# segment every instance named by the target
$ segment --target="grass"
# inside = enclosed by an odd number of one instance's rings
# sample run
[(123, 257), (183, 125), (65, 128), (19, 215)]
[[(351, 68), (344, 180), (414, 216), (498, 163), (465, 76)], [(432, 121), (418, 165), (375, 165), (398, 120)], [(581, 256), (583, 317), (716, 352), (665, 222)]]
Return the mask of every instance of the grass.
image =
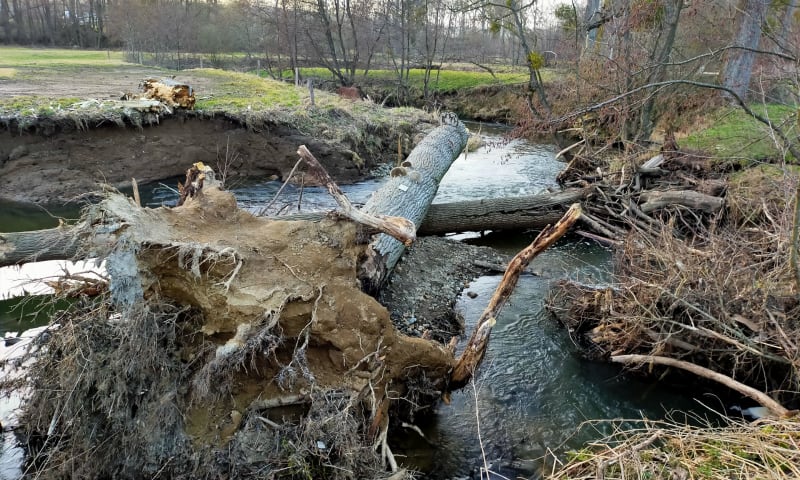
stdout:
[[(721, 109), (712, 115), (710, 126), (696, 131), (680, 141), (681, 146), (703, 151), (716, 159), (748, 163), (753, 160), (773, 160), (782, 158), (783, 154), (776, 144), (767, 126), (749, 116), (739, 108), (727, 107)], [(784, 125), (788, 122), (795, 123), (796, 110), (790, 106), (769, 104), (752, 107), (755, 112), (770, 119), (776, 125)]]
[[(496, 78), (487, 72), (481, 71), (449, 70), (431, 71), (430, 87), (435, 91), (444, 93), (486, 85), (497, 84), (508, 84), (521, 83), (527, 81), (528, 77), (527, 71), (521, 71), (496, 73)], [(356, 83), (379, 81), (394, 81), (398, 78), (393, 70), (370, 70), (365, 80), (363, 69), (356, 74)], [(333, 75), (326, 68), (301, 68), (301, 76), (334, 80)], [(411, 88), (421, 91), (424, 85), (424, 69), (412, 69), (409, 73), (409, 83)], [(549, 71), (544, 71), (543, 76), (547, 79), (553, 74)], [(291, 72), (286, 71), (285, 75), (288, 80), (291, 76)]]
[(800, 440), (800, 424), (796, 418), (780, 420), (764, 419), (755, 424), (735, 423), (722, 427), (696, 427), (666, 422), (647, 422), (640, 428), (632, 430), (618, 429), (610, 436), (578, 452), (570, 452), (567, 461), (547, 478), (562, 480), (605, 478), (609, 480), (685, 478), (704, 479), (750, 479), (754, 478), (795, 479), (800, 475), (800, 451), (798, 447)]
[(55, 99), (42, 96), (16, 96), (8, 99), (4, 99), (0, 100), (0, 117), (16, 115), (31, 116), (52, 116), (60, 112), (66, 108), (80, 101), (80, 99), (75, 97), (67, 97)]
[(289, 84), (273, 80), (260, 78), (253, 75), (213, 69), (195, 69), (189, 71), (193, 74), (213, 80), (214, 89), (211, 95), (200, 93), (195, 108), (203, 110), (262, 110), (266, 108), (285, 107), (297, 107), (301, 105), (301, 97), (300, 90)]
[(5, 78), (12, 78), (16, 75), (17, 71), (15, 68), (7, 68), (3, 67), (1, 68), (0, 69), (0, 79)]
[[(48, 67), (67, 66), (112, 66), (124, 63), (122, 53), (118, 51), (98, 50), (58, 49), (45, 48), (41, 49), (35, 48), (0, 46), (0, 67), (27, 67), (44, 66)], [(0, 69), (1, 76), (4, 69)]]

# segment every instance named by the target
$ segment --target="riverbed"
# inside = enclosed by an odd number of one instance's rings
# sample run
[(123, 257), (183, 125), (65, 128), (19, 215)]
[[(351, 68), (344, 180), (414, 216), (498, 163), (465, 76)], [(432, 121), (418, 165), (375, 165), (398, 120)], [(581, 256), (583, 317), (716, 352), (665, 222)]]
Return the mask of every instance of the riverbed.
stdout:
[[(453, 395), (451, 404), (441, 404), (436, 412), (393, 434), (394, 450), (401, 462), (433, 479), (478, 477), (477, 470), (485, 466), (507, 478), (539, 476), (549, 452), (564, 452), (604, 433), (600, 430), (584, 429), (576, 435), (576, 428), (584, 421), (600, 418), (651, 419), (663, 418), (669, 411), (699, 409), (699, 404), (686, 394), (655, 383), (644, 383), (624, 377), (617, 368), (582, 360), (566, 334), (545, 310), (545, 299), (553, 283), (565, 277), (594, 285), (611, 283), (609, 251), (583, 238), (564, 239), (532, 262), (536, 275), (523, 275), (508, 305), (499, 316), (485, 360), (474, 384)], [(458, 158), (442, 181), (435, 203), (472, 199), (536, 194), (556, 186), (554, 178), (564, 165), (554, 159), (556, 147), (505, 138), (506, 128), (470, 123), (469, 129), (481, 132), (485, 146)], [(336, 205), (323, 188), (288, 185), (269, 209), (269, 213), (326, 210)], [(77, 209), (46, 213), (11, 204), (0, 207), (0, 229), (46, 228), (57, 224), (56, 216), (77, 217)], [(500, 275), (475, 278), (457, 304), (470, 330), (500, 280)], [(282, 184), (274, 180), (252, 179), (230, 186), (241, 206), (257, 213), (271, 201)], [(461, 235), (463, 241), (485, 244), (512, 255), (532, 241), (534, 233)], [(20, 332), (46, 321), (45, 315), (29, 320), (26, 309), (16, 307), (18, 300), (0, 302), (3, 317), (0, 333)], [(172, 205), (177, 197), (171, 180), (143, 189), (143, 200), (148, 206)], [(7, 434), (0, 466), (0, 478), (13, 478), (18, 471), (20, 450), (8, 448), (14, 441)], [(377, 179), (341, 187), (355, 204), (364, 203), (381, 182)], [(7, 403), (0, 417), (5, 425), (10, 413)], [(6, 280), (16, 271), (5, 269), (0, 274)]]

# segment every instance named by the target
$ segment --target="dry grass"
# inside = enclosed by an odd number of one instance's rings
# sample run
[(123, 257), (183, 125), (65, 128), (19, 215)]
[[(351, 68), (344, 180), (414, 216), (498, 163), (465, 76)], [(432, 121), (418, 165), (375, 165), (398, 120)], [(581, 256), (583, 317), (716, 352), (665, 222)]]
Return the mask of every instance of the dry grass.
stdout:
[[(753, 424), (736, 423), (723, 427), (700, 427), (664, 422), (645, 422), (640, 428), (626, 429), (614, 424), (614, 433), (580, 451), (572, 451), (566, 464), (557, 463), (548, 479), (604, 479), (608, 480), (651, 479), (791, 479), (800, 478), (800, 421), (792, 419), (783, 421), (763, 420)], [(587, 426), (596, 426), (596, 421)]]

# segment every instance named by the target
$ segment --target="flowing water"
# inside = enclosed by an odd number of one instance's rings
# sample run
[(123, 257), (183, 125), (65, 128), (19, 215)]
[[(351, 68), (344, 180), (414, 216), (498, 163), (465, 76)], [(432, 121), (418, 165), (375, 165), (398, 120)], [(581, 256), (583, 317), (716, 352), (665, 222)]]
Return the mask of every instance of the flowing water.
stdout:
[[(547, 313), (543, 304), (552, 282), (566, 277), (594, 285), (609, 281), (610, 254), (604, 249), (584, 240), (572, 238), (560, 242), (531, 263), (538, 275), (523, 275), (511, 299), (498, 318), (481, 372), (474, 384), (453, 395), (451, 405), (442, 404), (434, 414), (419, 419), (417, 425), (424, 438), (412, 426), (401, 430), (393, 438), (398, 459), (436, 479), (478, 477), (477, 470), (486, 463), (492, 471), (513, 479), (515, 475), (537, 476), (547, 451), (579, 447), (585, 441), (601, 436), (602, 430), (585, 429), (576, 434), (577, 425), (586, 420), (601, 418), (663, 418), (671, 409), (699, 409), (695, 401), (664, 386), (623, 378), (615, 367), (580, 360), (567, 335)], [(554, 178), (564, 165), (554, 160), (555, 147), (502, 138), (505, 129), (470, 123), (469, 128), (482, 133), (486, 145), (455, 161), (441, 184), (435, 203), (469, 199), (536, 194), (555, 186)], [(58, 224), (53, 216), (77, 217), (77, 209), (61, 209), (53, 213), (6, 203), (0, 206), (0, 232), (52, 227)], [(46, 315), (35, 315), (37, 301), (0, 300), (0, 337), (32, 328), (46, 322)], [(335, 204), (323, 188), (287, 186), (269, 211), (307, 211), (333, 208)], [(475, 279), (465, 291), (478, 296), (463, 295), (458, 304), (470, 328), (479, 316), (501, 277), (488, 276)], [(280, 182), (254, 180), (232, 188), (242, 207), (257, 211), (270, 201), (281, 186)], [(512, 255), (532, 241), (532, 234), (497, 235), (473, 238), (465, 241), (490, 245)], [(0, 464), (0, 479), (18, 477), (21, 452), (13, 447), (13, 436), (6, 432)], [(167, 185), (157, 185), (143, 191), (143, 201), (150, 206), (175, 203), (176, 193)], [(341, 187), (354, 203), (364, 203), (381, 182), (376, 180)], [(20, 277), (20, 271), (0, 268), (1, 290), (8, 291), (11, 277)], [(0, 404), (0, 420), (6, 425), (15, 403)]]

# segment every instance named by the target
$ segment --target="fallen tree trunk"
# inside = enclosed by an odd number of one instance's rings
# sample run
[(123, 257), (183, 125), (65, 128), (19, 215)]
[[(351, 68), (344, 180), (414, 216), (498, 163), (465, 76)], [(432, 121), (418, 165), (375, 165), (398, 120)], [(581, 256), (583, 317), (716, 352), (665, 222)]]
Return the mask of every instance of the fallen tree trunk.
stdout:
[(71, 227), (58, 227), (50, 229), (22, 232), (0, 233), (0, 267), (38, 261), (69, 259), (76, 256), (81, 245), (75, 229)]
[(641, 194), (640, 199), (642, 202), (640, 205), (642, 212), (647, 213), (673, 205), (680, 205), (688, 207), (695, 210), (700, 210), (707, 213), (715, 213), (721, 210), (725, 203), (723, 198), (708, 195), (692, 190), (670, 190), (666, 191), (649, 191)]
[[(439, 183), (453, 162), (466, 146), (468, 134), (463, 124), (456, 120), (454, 122), (440, 126), (430, 133), (414, 149), (401, 166), (392, 170), (389, 180), (369, 200), (362, 209), (367, 214), (378, 214), (406, 218), (417, 226), (421, 224), (438, 189)], [(374, 293), (378, 291), (403, 253), (405, 246), (399, 241), (384, 234), (380, 234), (371, 243), (360, 266), (359, 278), (365, 291)]]
[(497, 230), (541, 229), (558, 221), (573, 203), (583, 200), (589, 194), (589, 189), (569, 189), (561, 192), (519, 197), (498, 198), (456, 202), (431, 205), (418, 231), (419, 235), (432, 235), (468, 231)]

